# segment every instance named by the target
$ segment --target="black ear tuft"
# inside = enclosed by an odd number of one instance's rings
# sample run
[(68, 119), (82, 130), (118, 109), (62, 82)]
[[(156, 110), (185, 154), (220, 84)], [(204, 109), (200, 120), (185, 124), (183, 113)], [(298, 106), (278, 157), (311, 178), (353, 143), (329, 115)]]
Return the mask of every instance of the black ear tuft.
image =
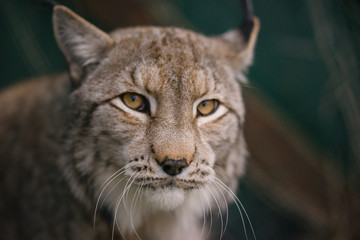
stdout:
[(252, 0), (241, 0), (242, 4), (242, 8), (244, 16), (244, 17), (243, 21), (239, 27), (240, 31), (241, 31), (245, 41), (247, 42), (249, 39), (253, 29), (254, 25), (254, 20), (253, 9)]
[(57, 5), (61, 5), (57, 2), (52, 0), (36, 0), (36, 2), (37, 2), (41, 5), (47, 8), (52, 9)]
[(243, 20), (240, 26), (221, 35), (220, 34), (220, 39), (221, 39), (228, 44), (234, 49), (234, 56), (228, 58), (230, 62), (237, 72), (241, 72), (245, 71), (251, 65), (253, 57), (254, 50), (257, 38), (260, 27), (260, 22), (258, 18), (253, 15), (253, 8), (251, 0), (239, 0), (242, 4)]

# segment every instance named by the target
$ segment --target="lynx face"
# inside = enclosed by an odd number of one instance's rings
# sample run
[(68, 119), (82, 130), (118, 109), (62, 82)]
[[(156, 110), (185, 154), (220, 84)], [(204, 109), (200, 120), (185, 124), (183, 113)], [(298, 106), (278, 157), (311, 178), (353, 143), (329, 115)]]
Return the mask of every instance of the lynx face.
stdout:
[[(239, 33), (230, 32), (220, 37), (208, 38), (190, 31), (174, 28), (162, 28), (152, 27), (118, 30), (108, 35), (83, 20), (65, 7), (55, 6), (54, 23), (57, 40), (69, 63), (70, 74), (76, 87), (70, 94), (64, 109), (67, 122), (71, 123), (65, 133), (66, 155), (71, 161), (63, 161), (64, 173), (72, 182), (71, 187), (80, 200), (98, 208), (103, 205), (115, 216), (122, 230), (127, 230), (141, 226), (143, 218), (160, 211), (203, 216), (203, 212), (215, 206), (223, 206), (231, 197), (230, 190), (235, 190), (238, 177), (243, 173), (246, 152), (242, 134), (242, 127), (244, 120), (244, 108), (238, 80), (245, 81), (241, 72), (250, 64), (257, 29), (246, 46)], [(122, 217), (131, 215), (132, 221), (121, 221)], [(239, 43), (233, 44), (235, 38)]]

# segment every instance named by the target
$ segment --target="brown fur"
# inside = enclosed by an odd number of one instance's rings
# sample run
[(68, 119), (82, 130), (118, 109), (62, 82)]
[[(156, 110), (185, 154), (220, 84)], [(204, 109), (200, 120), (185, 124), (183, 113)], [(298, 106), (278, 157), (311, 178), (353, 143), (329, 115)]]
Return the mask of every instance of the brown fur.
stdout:
[[(69, 64), (69, 75), (50, 76), (27, 82), (3, 91), (0, 95), (0, 102), (3, 106), (0, 118), (0, 183), (2, 194), (0, 224), (3, 239), (110, 239), (113, 232), (118, 238), (137, 239), (137, 234), (143, 239), (151, 240), (172, 239), (204, 239), (201, 222), (204, 212), (215, 210), (234, 200), (232, 194), (216, 181), (221, 180), (230, 190), (235, 191), (238, 179), (243, 174), (246, 152), (242, 131), (245, 113), (238, 80), (245, 81), (242, 72), (250, 63), (258, 29), (258, 20), (248, 43), (236, 45), (234, 39), (241, 43), (241, 36), (235, 31), (219, 37), (210, 38), (184, 29), (149, 27), (117, 30), (108, 35), (87, 22), (65, 7), (56, 5), (53, 18), (56, 39)], [(135, 92), (147, 98), (150, 104), (149, 114), (135, 111), (127, 107), (118, 96), (127, 92)], [(167, 159), (179, 160), (185, 159), (187, 164), (181, 173), (175, 176), (168, 176), (162, 169), (162, 163)], [(219, 109), (207, 117), (197, 116), (196, 105), (207, 99), (217, 99), (220, 103)], [(94, 228), (93, 219), (95, 206), (96, 211)], [(120, 168), (124, 170), (111, 177)]]

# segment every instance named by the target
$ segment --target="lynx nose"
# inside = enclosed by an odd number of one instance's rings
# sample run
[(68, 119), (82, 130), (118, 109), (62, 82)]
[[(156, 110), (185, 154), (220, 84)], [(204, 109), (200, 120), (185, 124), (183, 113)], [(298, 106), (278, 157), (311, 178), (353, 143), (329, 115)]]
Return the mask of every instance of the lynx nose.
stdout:
[(184, 158), (177, 160), (166, 158), (161, 162), (161, 165), (163, 169), (163, 171), (167, 173), (168, 175), (173, 176), (180, 174), (184, 168), (188, 167), (188, 164), (186, 159)]

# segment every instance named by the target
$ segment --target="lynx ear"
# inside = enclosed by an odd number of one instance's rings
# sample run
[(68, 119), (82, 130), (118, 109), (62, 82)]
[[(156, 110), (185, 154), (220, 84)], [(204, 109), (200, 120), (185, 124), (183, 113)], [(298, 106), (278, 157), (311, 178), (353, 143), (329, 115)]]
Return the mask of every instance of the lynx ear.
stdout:
[(238, 77), (240, 81), (246, 81), (242, 75), (242, 71), (246, 70), (252, 62), (254, 51), (254, 49), (259, 31), (260, 27), (260, 22), (258, 18), (253, 15), (253, 6), (251, 0), (240, 0), (242, 7), (244, 18), (243, 22), (237, 29), (231, 30), (218, 37), (229, 44), (230, 44), (232, 51), (229, 56), (229, 60), (235, 71), (239, 73)]
[(60, 48), (68, 61), (69, 67), (70, 75), (75, 84), (80, 84), (81, 80), (85, 76), (86, 70), (86, 66), (97, 64), (111, 48), (114, 44), (114, 40), (107, 34), (82, 18), (66, 7), (61, 5), (55, 5), (53, 12), (53, 22), (55, 37)]
[(236, 49), (236, 54), (231, 57), (230, 61), (234, 68), (240, 71), (244, 71), (251, 65), (253, 58), (254, 50), (256, 42), (260, 27), (260, 20), (256, 17), (251, 17), (251, 19), (243, 22), (243, 24), (238, 28), (227, 32), (221, 35), (222, 40), (228, 42), (232, 47)]

